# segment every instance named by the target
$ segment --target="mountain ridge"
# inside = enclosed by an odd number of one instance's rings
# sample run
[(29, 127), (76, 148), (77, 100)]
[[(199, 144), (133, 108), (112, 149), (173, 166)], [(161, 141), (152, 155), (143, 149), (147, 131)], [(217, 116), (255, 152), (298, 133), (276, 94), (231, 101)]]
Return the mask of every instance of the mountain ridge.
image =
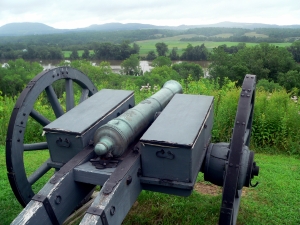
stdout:
[(136, 23), (122, 23), (114, 22), (116, 23), (97, 24), (93, 24), (89, 26), (83, 28), (69, 29), (58, 29), (47, 25), (42, 23), (29, 22), (17, 23), (12, 23), (6, 24), (0, 27), (0, 36), (19, 36), (30, 35), (53, 34), (72, 32), (95, 31), (106, 31), (129, 30), (152, 29), (167, 29), (182, 30), (195, 28), (212, 27), (237, 28), (251, 29), (260, 28), (290, 28), (295, 29), (300, 28), (300, 25), (278, 25), (274, 24), (252, 23), (243, 23), (235, 22), (225, 21), (220, 23), (201, 25), (190, 25), (168, 26), (160, 26), (148, 24)]

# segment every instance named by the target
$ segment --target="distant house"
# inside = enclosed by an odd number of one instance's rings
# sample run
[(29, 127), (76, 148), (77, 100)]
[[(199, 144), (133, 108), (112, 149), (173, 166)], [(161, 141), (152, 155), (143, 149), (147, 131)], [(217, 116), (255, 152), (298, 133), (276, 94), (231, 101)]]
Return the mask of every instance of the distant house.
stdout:
[(2, 68), (8, 68), (9, 66), (9, 64), (7, 63), (3, 63), (2, 66)]
[(26, 52), (27, 52), (27, 49), (24, 49), (21, 51)]

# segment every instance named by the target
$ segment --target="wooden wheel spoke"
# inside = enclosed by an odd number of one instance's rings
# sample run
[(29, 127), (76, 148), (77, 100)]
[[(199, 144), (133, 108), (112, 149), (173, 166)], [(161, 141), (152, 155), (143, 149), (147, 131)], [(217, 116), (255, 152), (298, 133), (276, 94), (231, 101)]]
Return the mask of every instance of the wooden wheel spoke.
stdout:
[(83, 89), (81, 95), (80, 101), (78, 102), (80, 103), (87, 99), (88, 98), (89, 90), (87, 89)]
[(48, 125), (51, 121), (49, 120), (38, 112), (36, 110), (32, 109), (31, 113), (30, 111), (30, 116), (40, 124), (44, 127), (44, 126)]
[(60, 104), (53, 88), (51, 84), (50, 86), (46, 87), (45, 90), (46, 92), (50, 103), (57, 118), (64, 114), (64, 112)]
[(46, 150), (48, 149), (48, 145), (47, 142), (39, 142), (41, 143), (25, 144), (24, 145), (24, 151), (29, 151), (42, 150)]
[[(44, 90), (48, 99), (48, 105), (51, 106), (54, 113), (57, 118), (64, 114), (64, 110), (56, 94), (52, 85), (58, 84), (60, 88), (61, 83), (59, 80), (65, 81), (66, 103), (67, 110), (69, 110), (75, 106), (74, 99), (73, 83), (75, 83), (82, 88), (81, 102), (98, 91), (97, 89), (87, 76), (75, 69), (68, 67), (60, 67), (44, 71), (39, 74), (31, 80), (26, 89), (23, 90), (18, 99), (10, 118), (7, 134), (7, 140), (11, 140), (6, 146), (6, 165), (8, 173), (9, 182), (16, 197), (22, 206), (25, 207), (31, 200), (35, 193), (34, 192), (31, 186), (34, 183), (39, 180), (44, 182), (48, 177), (42, 178), (51, 168), (50, 164), (51, 160), (46, 160), (48, 156), (48, 144), (41, 139), (41, 142), (24, 144), (24, 131), (30, 123), (35, 121), (44, 127), (52, 121), (48, 116), (46, 117), (34, 109), (35, 104)], [(24, 156), (24, 152), (42, 150), (41, 156), (45, 162), (30, 176), (27, 175), (25, 165), (29, 165), (31, 162), (25, 164), (24, 160), (32, 160), (22, 156)], [(35, 132), (39, 132), (39, 127), (34, 126)], [(35, 157), (35, 153), (39, 154), (41, 152), (32, 152), (31, 156)], [(18, 123), (22, 124), (21, 128), (16, 124)]]
[(52, 161), (49, 159), (41, 165), (33, 174), (28, 177), (28, 181), (30, 185), (32, 185), (38, 180), (46, 173), (52, 168), (47, 164)]
[(70, 79), (66, 79), (65, 83), (66, 91), (66, 111), (68, 111), (73, 108), (74, 108), (75, 105), (74, 98), (73, 81)]

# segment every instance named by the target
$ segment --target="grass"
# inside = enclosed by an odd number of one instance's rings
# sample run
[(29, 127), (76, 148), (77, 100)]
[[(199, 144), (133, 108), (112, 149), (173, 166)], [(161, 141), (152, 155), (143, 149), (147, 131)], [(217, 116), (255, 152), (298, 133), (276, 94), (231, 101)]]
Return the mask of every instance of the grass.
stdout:
[[(280, 225), (284, 224), (295, 225), (300, 224), (300, 163), (299, 159), (291, 156), (256, 154), (255, 158), (260, 168), (260, 173), (257, 179), (261, 183), (255, 188), (244, 188), (245, 192), (241, 202), (238, 219), (238, 224), (249, 225), (269, 224), (276, 225)], [(195, 224), (199, 225), (204, 224), (215, 224), (217, 223), (221, 201), (221, 195), (212, 196), (194, 191), (191, 196), (185, 198), (163, 194), (143, 191), (122, 224)], [(5, 225), (10, 224), (15, 217), (21, 212), (22, 208), (15, 198), (10, 188), (6, 173), (4, 146), (0, 146), (0, 183), (1, 187), (0, 196), (0, 217), (1, 225)], [(28, 171), (36, 169), (36, 165), (44, 161), (48, 156), (46, 152), (37, 151), (32, 155), (25, 155), (25, 160), (31, 159), (32, 163), (28, 165)], [(38, 190), (41, 188), (43, 184), (54, 172), (50, 172), (44, 178), (34, 189)], [(203, 175), (199, 174), (198, 181), (202, 183), (207, 184), (203, 179)]]
[[(155, 39), (145, 40), (136, 42), (140, 47), (140, 51), (139, 55), (141, 56), (145, 56), (149, 53), (147, 52), (152, 51), (152, 50), (156, 52), (156, 49), (155, 44), (159, 42), (163, 42), (167, 44), (169, 49), (169, 53), (171, 51), (173, 47), (177, 47), (179, 55), (181, 55), (189, 43), (193, 45), (193, 46), (200, 45), (204, 44), (208, 49), (210, 51), (214, 48), (219, 46), (222, 45), (226, 44), (228, 47), (237, 45), (240, 42), (230, 42), (226, 41), (224, 42), (202, 41), (189, 42), (187, 41), (180, 41), (180, 39), (185, 38), (190, 38), (196, 36), (201, 36), (203, 35), (188, 34), (186, 35), (179, 35), (171, 37), (166, 37)], [(256, 34), (256, 32), (248, 32), (250, 33), (245, 33), (246, 36), (250, 36), (263, 37), (266, 36), (261, 34)], [(270, 43), (272, 44), (281, 47), (286, 47), (291, 45), (291, 43), (286, 42), (288, 43)], [(217, 37), (222, 37), (226, 38), (232, 36), (232, 34), (226, 34), (214, 35)], [(71, 51), (63, 51), (64, 57), (65, 58), (69, 58), (71, 53)], [(250, 47), (253, 46), (260, 44), (258, 43), (246, 43), (246, 45)], [(83, 51), (83, 50), (79, 50), (78, 53), (81, 58)], [(90, 50), (90, 54), (94, 54), (92, 50)]]
[(255, 32), (248, 32), (244, 34), (245, 36), (254, 37), (268, 38), (270, 36), (263, 34), (259, 34)]
[[(142, 56), (146, 56), (150, 50), (156, 51), (155, 44), (159, 42), (163, 42), (167, 44), (170, 52), (174, 46), (178, 48), (178, 53), (181, 55), (189, 43), (193, 45), (193, 46), (200, 45), (204, 44), (209, 51), (218, 46), (226, 44), (228, 47), (237, 45), (240, 42), (222, 42), (202, 41), (189, 42), (187, 41), (180, 41), (175, 39), (165, 38), (159, 38), (161, 39), (149, 40), (139, 41), (135, 42), (140, 46), (140, 55)], [(290, 43), (272, 43), (272, 44), (277, 46), (282, 47), (290, 46), (292, 44)], [(250, 46), (248, 47), (254, 46), (260, 44), (258, 43), (246, 43), (246, 46)]]

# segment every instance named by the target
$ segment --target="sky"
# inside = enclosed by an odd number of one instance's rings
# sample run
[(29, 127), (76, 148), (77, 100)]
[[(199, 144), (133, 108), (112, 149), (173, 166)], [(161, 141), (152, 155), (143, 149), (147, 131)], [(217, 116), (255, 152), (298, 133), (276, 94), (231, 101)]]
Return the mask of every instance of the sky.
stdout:
[(142, 23), (146, 24), (175, 26), (182, 25), (194, 25), (211, 24), (225, 21), (251, 23), (259, 23), (285, 25), (300, 24), (300, 0), (294, 0), (204, 0), (112, 0), (53, 0), (49, 1), (33, 0), (0, 0), (0, 26), (10, 23), (19, 22), (39, 22), (60, 29), (70, 29), (86, 27), (95, 24), (102, 24), (114, 22), (127, 23)]

